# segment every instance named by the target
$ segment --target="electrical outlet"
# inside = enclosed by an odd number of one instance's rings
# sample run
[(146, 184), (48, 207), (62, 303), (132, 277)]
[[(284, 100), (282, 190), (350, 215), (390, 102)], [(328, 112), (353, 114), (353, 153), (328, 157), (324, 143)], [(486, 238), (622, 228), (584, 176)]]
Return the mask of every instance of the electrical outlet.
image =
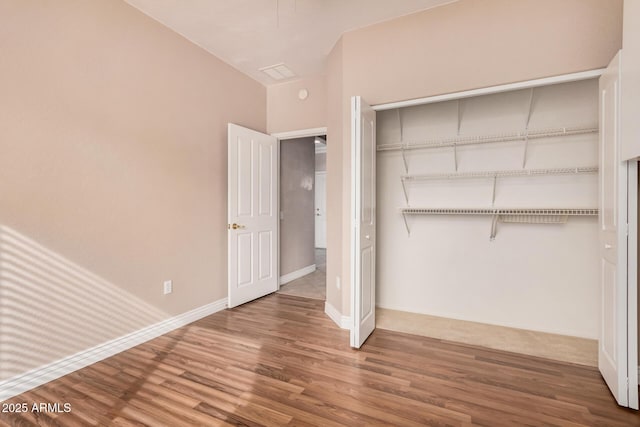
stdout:
[(163, 285), (164, 295), (172, 293), (172, 280), (166, 280), (168, 281), (164, 281)]
[(337, 277), (336, 278), (336, 287), (339, 291), (341, 288), (341, 280), (339, 276)]

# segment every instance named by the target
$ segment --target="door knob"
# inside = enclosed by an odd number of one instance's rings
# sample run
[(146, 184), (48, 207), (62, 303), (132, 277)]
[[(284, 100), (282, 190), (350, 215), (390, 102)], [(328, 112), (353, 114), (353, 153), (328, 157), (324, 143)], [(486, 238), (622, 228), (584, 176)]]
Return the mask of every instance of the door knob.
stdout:
[(237, 229), (242, 229), (246, 226), (234, 223), (227, 226), (229, 227), (227, 228), (236, 230)]

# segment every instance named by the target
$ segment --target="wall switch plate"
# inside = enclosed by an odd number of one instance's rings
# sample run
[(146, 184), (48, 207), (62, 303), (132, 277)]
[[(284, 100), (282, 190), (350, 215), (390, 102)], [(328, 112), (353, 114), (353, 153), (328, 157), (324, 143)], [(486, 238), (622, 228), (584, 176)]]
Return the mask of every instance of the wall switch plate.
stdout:
[(168, 280), (163, 282), (163, 290), (165, 295), (168, 294), (172, 293), (172, 280)]

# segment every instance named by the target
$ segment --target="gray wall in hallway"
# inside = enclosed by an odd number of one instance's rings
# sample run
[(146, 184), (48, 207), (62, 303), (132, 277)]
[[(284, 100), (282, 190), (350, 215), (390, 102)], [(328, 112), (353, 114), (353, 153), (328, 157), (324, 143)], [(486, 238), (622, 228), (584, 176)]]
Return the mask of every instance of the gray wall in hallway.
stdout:
[(315, 170), (319, 172), (320, 171), (326, 171), (326, 152), (324, 153), (316, 153), (315, 156)]
[(315, 166), (314, 149), (314, 137), (309, 137), (281, 141), (280, 150), (280, 210), (283, 215), (280, 221), (280, 276), (286, 275), (315, 263), (314, 244), (315, 221), (314, 210)]

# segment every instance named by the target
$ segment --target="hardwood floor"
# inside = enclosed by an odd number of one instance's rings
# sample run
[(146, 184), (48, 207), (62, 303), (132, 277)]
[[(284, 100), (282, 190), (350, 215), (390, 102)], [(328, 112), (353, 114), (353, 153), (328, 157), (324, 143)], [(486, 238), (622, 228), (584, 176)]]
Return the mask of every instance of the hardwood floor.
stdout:
[(322, 301), (275, 294), (237, 308), (220, 312), (14, 398), (4, 403), (71, 403), (71, 412), (0, 413), (0, 426), (45, 426), (117, 425), (122, 426), (242, 425), (342, 426), (346, 425), (441, 426), (483, 425), (490, 426), (548, 425), (567, 426), (640, 426), (640, 414), (617, 406), (596, 369), (377, 329), (359, 352), (348, 347), (348, 332), (339, 329), (324, 315)]

